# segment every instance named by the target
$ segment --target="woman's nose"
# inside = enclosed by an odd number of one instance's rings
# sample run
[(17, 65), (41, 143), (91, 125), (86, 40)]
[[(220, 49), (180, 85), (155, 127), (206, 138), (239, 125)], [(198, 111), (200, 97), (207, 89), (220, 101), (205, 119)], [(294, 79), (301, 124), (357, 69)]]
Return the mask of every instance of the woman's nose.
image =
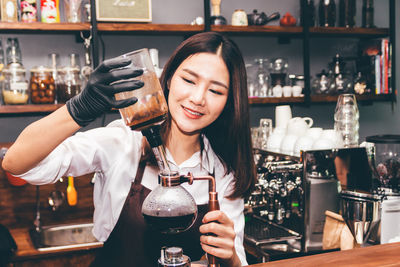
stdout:
[(200, 86), (193, 90), (190, 98), (191, 100), (194, 104), (203, 106), (205, 103), (205, 96), (206, 90), (204, 86)]

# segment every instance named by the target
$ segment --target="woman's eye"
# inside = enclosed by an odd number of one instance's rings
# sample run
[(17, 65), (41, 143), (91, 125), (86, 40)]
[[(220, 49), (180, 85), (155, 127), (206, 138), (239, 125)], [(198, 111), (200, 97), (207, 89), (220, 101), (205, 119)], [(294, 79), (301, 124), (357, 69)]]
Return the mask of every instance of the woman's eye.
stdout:
[(181, 78), (186, 82), (191, 84), (195, 84), (193, 81), (185, 78)]
[(208, 89), (213, 93), (218, 95), (222, 95), (222, 93), (213, 89)]

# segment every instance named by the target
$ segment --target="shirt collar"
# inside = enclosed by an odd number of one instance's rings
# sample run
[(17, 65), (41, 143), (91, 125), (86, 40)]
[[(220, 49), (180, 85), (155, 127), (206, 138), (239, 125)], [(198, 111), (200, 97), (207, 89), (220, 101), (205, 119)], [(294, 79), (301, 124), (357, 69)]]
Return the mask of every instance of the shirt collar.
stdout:
[[(178, 167), (180, 170), (186, 168), (194, 168), (202, 164), (202, 169), (211, 174), (214, 172), (214, 154), (210, 145), (209, 141), (205, 136), (203, 133), (201, 136), (203, 138), (204, 150), (202, 154), (202, 159), (200, 159), (200, 151), (195, 152), (190, 158), (180, 164)], [(169, 163), (175, 166), (177, 166), (177, 165), (168, 149), (166, 148), (167, 159)]]

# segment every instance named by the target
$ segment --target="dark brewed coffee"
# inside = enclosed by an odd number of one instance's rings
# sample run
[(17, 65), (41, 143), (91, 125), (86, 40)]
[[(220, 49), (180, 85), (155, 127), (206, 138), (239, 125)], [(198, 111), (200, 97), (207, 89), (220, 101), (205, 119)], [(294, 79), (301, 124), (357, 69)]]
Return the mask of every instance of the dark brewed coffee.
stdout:
[(196, 217), (196, 213), (180, 216), (163, 217), (155, 216), (151, 216), (143, 214), (145, 221), (149, 226), (152, 230), (158, 231), (165, 234), (175, 234), (183, 232), (190, 228)]

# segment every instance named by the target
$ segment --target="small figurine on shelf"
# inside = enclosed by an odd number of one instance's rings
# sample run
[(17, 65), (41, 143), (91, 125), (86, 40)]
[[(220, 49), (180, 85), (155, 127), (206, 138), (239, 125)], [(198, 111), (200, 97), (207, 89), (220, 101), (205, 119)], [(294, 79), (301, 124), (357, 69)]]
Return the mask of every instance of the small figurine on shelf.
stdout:
[(59, 0), (41, 0), (41, 22), (48, 23), (60, 22), (59, 4)]
[(372, 89), (368, 87), (368, 85), (366, 77), (360, 72), (358, 72), (356, 77), (354, 81), (354, 90), (356, 94), (371, 94)]
[(220, 8), (221, 0), (211, 0), (212, 10), (212, 14), (213, 14), (210, 19), (211, 19), (211, 25), (226, 25), (227, 23), (226, 19), (220, 14)]
[(36, 22), (37, 20), (37, 9), (36, 0), (21, 0), (21, 21), (24, 22)]
[(280, 25), (283, 26), (296, 26), (297, 21), (288, 11), (280, 20)]

